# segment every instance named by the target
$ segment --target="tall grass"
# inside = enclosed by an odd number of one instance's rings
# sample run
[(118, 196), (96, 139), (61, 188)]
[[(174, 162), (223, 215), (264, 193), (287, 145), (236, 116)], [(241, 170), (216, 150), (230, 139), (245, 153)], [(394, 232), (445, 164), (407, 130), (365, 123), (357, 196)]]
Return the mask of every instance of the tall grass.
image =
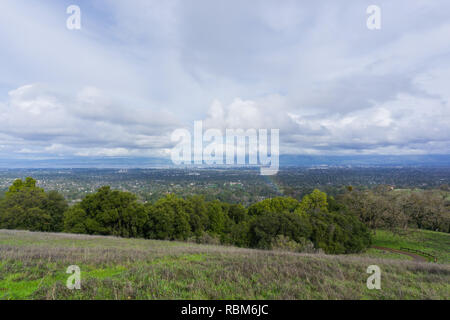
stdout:
[[(448, 299), (450, 288), (450, 265), (356, 256), (335, 256), (319, 254), (301, 254), (174, 242), (80, 235), (39, 233), (0, 230), (0, 298), (5, 299)], [(82, 290), (68, 290), (65, 285), (68, 276), (65, 272), (68, 265), (78, 265), (82, 269)], [(366, 288), (367, 267), (373, 264), (379, 265), (382, 271), (381, 290), (370, 290)]]

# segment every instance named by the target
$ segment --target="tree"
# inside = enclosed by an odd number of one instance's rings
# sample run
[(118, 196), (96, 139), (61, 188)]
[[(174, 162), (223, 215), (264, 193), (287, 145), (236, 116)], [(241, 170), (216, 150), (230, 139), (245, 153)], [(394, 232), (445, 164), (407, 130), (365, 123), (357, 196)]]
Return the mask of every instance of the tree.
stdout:
[(204, 197), (196, 195), (188, 198), (184, 203), (184, 208), (186, 212), (189, 216), (189, 222), (191, 230), (194, 235), (199, 236), (206, 230), (209, 224), (209, 220), (207, 210), (207, 206)]
[(47, 200), (45, 204), (44, 209), (50, 216), (51, 220), (51, 231), (58, 232), (63, 231), (64, 227), (64, 214), (68, 207), (67, 201), (65, 199), (62, 195), (55, 191), (49, 191), (47, 194)]
[(30, 191), (30, 190), (34, 190), (45, 191), (41, 188), (36, 187), (36, 180), (30, 177), (27, 177), (24, 182), (20, 179), (16, 179), (11, 186), (10, 186), (6, 195), (10, 195), (16, 193), (27, 190)]
[(311, 239), (315, 245), (316, 248), (321, 248), (327, 253), (333, 254), (352, 253), (358, 252), (366, 248), (370, 245), (371, 241), (370, 233), (365, 225), (359, 221), (357, 217), (350, 213), (342, 212), (334, 212), (316, 211), (311, 214), (310, 219), (312, 226), (312, 232)]
[(15, 180), (6, 193), (4, 198), (0, 202), (0, 227), (11, 229), (21, 229), (37, 231), (62, 231), (62, 223), (64, 212), (67, 208), (67, 203), (63, 196), (55, 191), (47, 193), (41, 188), (36, 186), (36, 180), (28, 176), (24, 182), (20, 179)]
[(71, 233), (86, 234), (90, 234), (94, 233), (94, 230), (89, 230), (87, 221), (88, 219), (86, 212), (78, 205), (74, 205), (76, 206), (71, 207), (65, 212), (64, 219), (64, 231)]
[(281, 212), (285, 211), (292, 212), (299, 206), (299, 201), (295, 199), (288, 197), (275, 197), (277, 198), (266, 199), (255, 204), (254, 204), (248, 208), (248, 214), (251, 216), (257, 216), (269, 212)]
[(191, 235), (191, 228), (189, 222), (189, 215), (185, 210), (186, 205), (184, 200), (173, 195), (168, 195), (165, 197), (160, 199), (153, 205), (147, 205), (148, 219), (146, 226), (146, 233), (147, 237), (156, 239), (177, 240), (185, 240)]
[(386, 206), (382, 197), (378, 197), (370, 191), (353, 191), (345, 194), (341, 197), (341, 202), (345, 204), (349, 211), (355, 215), (369, 228), (374, 231), (378, 228), (382, 226), (382, 214)]
[(317, 189), (314, 189), (313, 192), (308, 195), (305, 195), (302, 200), (299, 206), (301, 210), (306, 212), (317, 211), (328, 211), (328, 209), (327, 194)]
[(209, 222), (208, 231), (213, 234), (221, 236), (225, 228), (227, 223), (228, 217), (224, 211), (222, 203), (217, 200), (215, 200), (207, 203), (207, 211)]
[(249, 219), (247, 212), (247, 210), (240, 204), (232, 204), (230, 205), (229, 206), (228, 213), (227, 213), (229, 217), (234, 223), (238, 224)]
[(130, 193), (116, 190), (111, 190), (109, 186), (103, 186), (94, 194), (88, 195), (78, 204), (66, 212), (64, 225), (67, 232), (76, 232), (79, 230), (84, 230), (90, 234), (114, 235), (124, 237), (142, 237), (144, 226), (147, 221), (147, 216), (144, 205), (137, 203), (136, 196)]
[(310, 237), (312, 229), (310, 224), (308, 218), (295, 213), (286, 211), (282, 212), (268, 212), (257, 216), (250, 226), (250, 245), (253, 247), (267, 249), (271, 249), (273, 241), (277, 236), (281, 235), (285, 236), (294, 241), (299, 243), (305, 239)]

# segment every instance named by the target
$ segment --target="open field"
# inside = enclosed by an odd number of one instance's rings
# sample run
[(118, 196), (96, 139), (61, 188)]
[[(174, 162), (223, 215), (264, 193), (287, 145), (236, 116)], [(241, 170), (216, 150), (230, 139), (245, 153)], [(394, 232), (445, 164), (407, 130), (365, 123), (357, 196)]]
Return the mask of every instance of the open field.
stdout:
[[(175, 242), (66, 234), (36, 233), (21, 231), (0, 230), (0, 299), (7, 299), (448, 299), (450, 291), (450, 266), (448, 262), (448, 253), (439, 253), (442, 260), (439, 264), (396, 259), (390, 256), (386, 259), (366, 253), (359, 256), (332, 256), (256, 250)], [(377, 264), (382, 270), (381, 290), (370, 290), (366, 288), (367, 266)], [(78, 265), (81, 269), (81, 290), (70, 290), (66, 288), (66, 268), (71, 265)], [(378, 242), (387, 245), (388, 237), (379, 232)], [(414, 234), (406, 240), (409, 246), (415, 238)], [(440, 246), (431, 246), (430, 250), (447, 249)]]
[[(449, 264), (450, 262), (450, 234), (425, 230), (408, 230), (400, 234), (394, 234), (391, 232), (383, 230), (377, 230), (373, 240), (373, 245), (397, 249), (406, 248), (418, 250), (432, 255), (436, 257), (438, 263)], [(373, 251), (377, 249), (369, 249)]]
[[(383, 230), (377, 230), (376, 234), (373, 237), (373, 246), (384, 247), (399, 250), (402, 248), (407, 248), (416, 250), (433, 255), (437, 258), (437, 263), (442, 264), (450, 264), (450, 234), (439, 232), (427, 231), (429, 230), (410, 229), (399, 234), (395, 234), (389, 231)], [(412, 256), (386, 250), (377, 249), (372, 247), (366, 250), (366, 252), (352, 256), (354, 256), (389, 259), (413, 260)], [(424, 256), (422, 258), (431, 261), (430, 257)], [(414, 253), (419, 255), (419, 253)]]

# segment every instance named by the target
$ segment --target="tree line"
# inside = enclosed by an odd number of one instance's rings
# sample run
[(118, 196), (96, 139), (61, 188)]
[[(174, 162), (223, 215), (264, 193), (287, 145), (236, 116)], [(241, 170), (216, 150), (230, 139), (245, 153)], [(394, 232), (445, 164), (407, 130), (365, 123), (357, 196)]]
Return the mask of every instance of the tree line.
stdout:
[(201, 196), (193, 196), (182, 198), (169, 194), (153, 203), (141, 203), (134, 194), (112, 189), (107, 186), (102, 187), (95, 193), (87, 195), (80, 203), (69, 207), (65, 199), (58, 193), (53, 191), (47, 192), (36, 186), (36, 180), (27, 177), (24, 181), (17, 179), (11, 186), (0, 203), (0, 228), (40, 231), (63, 232), (168, 240), (188, 240), (203, 243), (213, 243), (265, 249), (281, 248), (302, 251), (322, 250), (328, 253), (347, 253), (358, 252), (370, 245), (370, 233), (367, 228), (359, 219), (321, 191), (315, 190), (300, 201), (287, 197), (280, 197), (264, 200), (247, 207), (237, 204), (231, 204), (217, 200), (207, 201)]
[(450, 193), (445, 188), (429, 190), (411, 190), (407, 189), (399, 190), (394, 190), (390, 187), (385, 185), (380, 185), (370, 190), (357, 190), (349, 186), (345, 192), (338, 197), (339, 202), (346, 206), (349, 211), (357, 215), (363, 223), (373, 230), (380, 229), (387, 229), (395, 232), (411, 228), (416, 228), (450, 233)]
[[(24, 181), (18, 179), (11, 185), (0, 203), (0, 228), (55, 232), (62, 232), (169, 240), (185, 240), (201, 243), (212, 243), (264, 249), (281, 249), (305, 252), (323, 251), (327, 253), (353, 253), (362, 251), (371, 244), (371, 229), (413, 226), (448, 232), (448, 225), (441, 221), (446, 211), (436, 204), (429, 209), (430, 201), (406, 201), (397, 199), (393, 201), (389, 192), (356, 191), (349, 188), (346, 193), (339, 196), (337, 201), (323, 192), (316, 190), (304, 196), (300, 201), (290, 197), (279, 197), (266, 199), (246, 207), (217, 200), (207, 201), (201, 196), (191, 196), (184, 198), (169, 194), (152, 203), (141, 203), (133, 193), (114, 190), (107, 186), (102, 187), (92, 194), (87, 195), (81, 202), (69, 207), (63, 196), (53, 190), (48, 192), (36, 186), (36, 180), (27, 177)], [(407, 214), (399, 213), (400, 208), (409, 212), (406, 219), (401, 217)], [(435, 214), (436, 205), (444, 213)]]

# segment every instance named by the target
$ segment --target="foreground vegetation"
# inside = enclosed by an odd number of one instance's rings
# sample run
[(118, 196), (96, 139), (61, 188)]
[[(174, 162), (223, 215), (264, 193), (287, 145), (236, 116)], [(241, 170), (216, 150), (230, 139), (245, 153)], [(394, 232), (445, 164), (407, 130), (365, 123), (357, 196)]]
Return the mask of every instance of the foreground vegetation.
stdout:
[(37, 187), (34, 179), (28, 178), (24, 181), (16, 179), (0, 203), (0, 228), (39, 231), (63, 231), (73, 233), (167, 240), (193, 240), (199, 243), (212, 243), (264, 249), (285, 248), (299, 252), (314, 252), (321, 250), (327, 253), (352, 253), (359, 252), (370, 245), (371, 239), (369, 230), (356, 216), (323, 192), (315, 190), (300, 201), (289, 197), (278, 197), (261, 201), (247, 208), (238, 204), (231, 204), (215, 200), (206, 202), (203, 197), (195, 196), (184, 199), (169, 194), (154, 203), (140, 203), (132, 193), (113, 190), (107, 186), (99, 188), (96, 193), (87, 195), (79, 204), (69, 207), (62, 196), (54, 192), (46, 192), (41, 188)]
[[(0, 299), (448, 299), (450, 290), (449, 223), (449, 203), (446, 191), (394, 191), (384, 185), (370, 190), (360, 190), (347, 187), (334, 198), (316, 189), (299, 199), (288, 197), (269, 198), (247, 206), (214, 200), (207, 201), (201, 196), (179, 197), (169, 194), (151, 203), (140, 202), (134, 194), (102, 187), (71, 207), (58, 192), (37, 188), (35, 179), (15, 180), (0, 200), (0, 230), (0, 243)], [(366, 286), (366, 268), (373, 264), (380, 266), (382, 273), (382, 290), (368, 290)], [(82, 271), (82, 290), (66, 289), (67, 266), (78, 265)], [(404, 248), (417, 250), (437, 258), (437, 263), (427, 263), (425, 258), (397, 250)], [(18, 231), (13, 229), (48, 232)], [(324, 254), (348, 254), (333, 256)]]
[(400, 234), (391, 232), (386, 230), (377, 230), (377, 231), (373, 238), (373, 245), (376, 246), (398, 249), (406, 248), (420, 251), (431, 255), (437, 258), (437, 263), (450, 263), (450, 234), (425, 230), (411, 229)]
[[(368, 257), (297, 253), (194, 244), (184, 242), (118, 238), (112, 237), (0, 230), (0, 299), (7, 299), (448, 299), (450, 290), (450, 265)], [(370, 290), (366, 288), (367, 267), (373, 263), (381, 267), (381, 290)], [(68, 290), (65, 282), (69, 276), (66, 272), (68, 265), (78, 265), (81, 270), (81, 290)]]
[(80, 203), (69, 207), (66, 200), (58, 192), (45, 190), (36, 186), (36, 181), (29, 177), (23, 181), (17, 178), (0, 201), (0, 228), (39, 231), (64, 232), (166, 240), (194, 240), (199, 243), (221, 244), (264, 249), (287, 249), (297, 252), (356, 253), (366, 249), (371, 243), (370, 229), (386, 229), (398, 233), (412, 227), (446, 232), (450, 231), (450, 209), (445, 190), (421, 192), (400, 190), (393, 192), (391, 187), (381, 185), (371, 190), (358, 190), (348, 187), (334, 198), (316, 189), (299, 200), (289, 197), (278, 197), (262, 200), (247, 207), (217, 200), (207, 201), (201, 196), (182, 198), (169, 194), (152, 203), (141, 203), (133, 193), (114, 190), (107, 186), (99, 188), (96, 193), (87, 195)]

